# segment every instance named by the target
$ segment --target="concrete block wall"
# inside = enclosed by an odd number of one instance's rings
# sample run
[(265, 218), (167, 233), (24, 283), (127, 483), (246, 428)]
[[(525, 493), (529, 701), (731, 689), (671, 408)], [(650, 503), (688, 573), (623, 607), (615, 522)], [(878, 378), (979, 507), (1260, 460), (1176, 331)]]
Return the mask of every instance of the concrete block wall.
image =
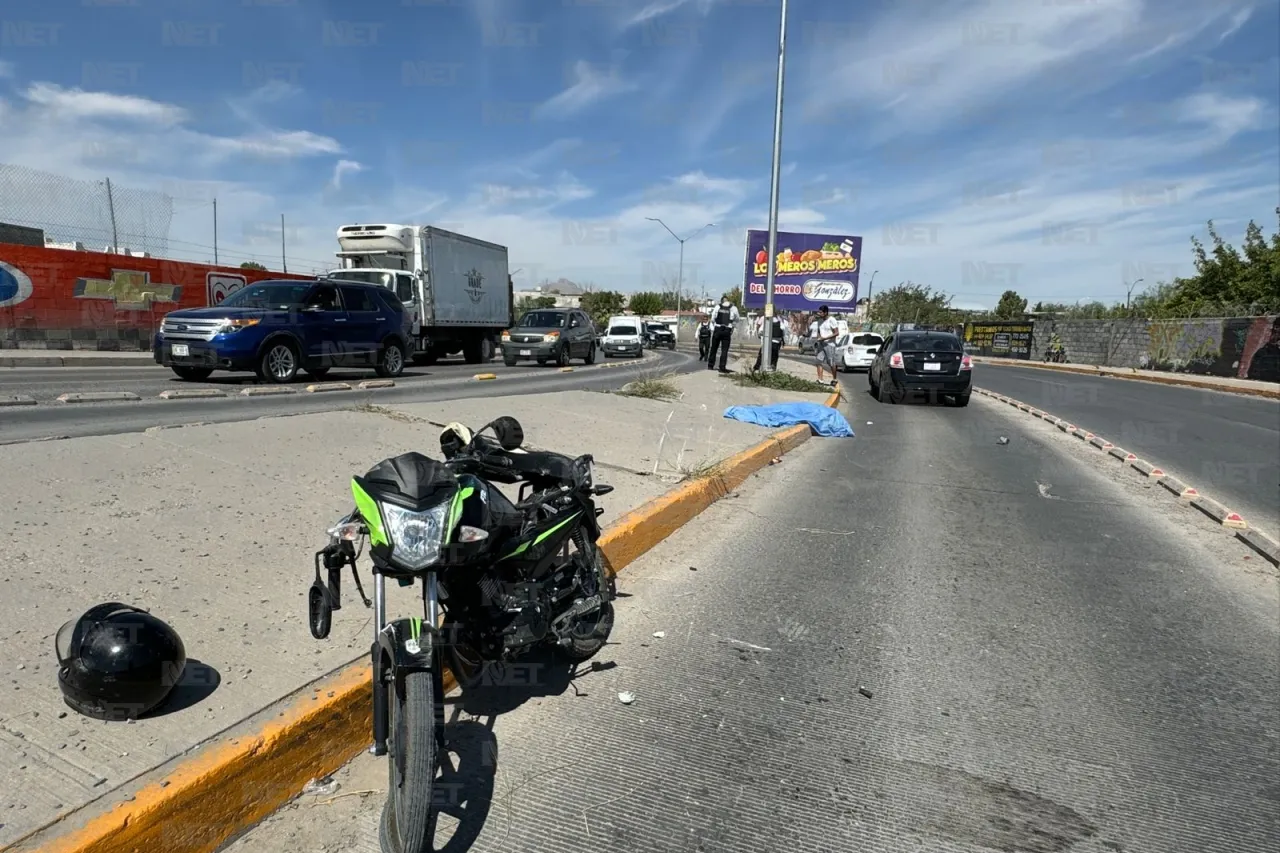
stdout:
[(1032, 343), (1032, 360), (1041, 360), (1055, 332), (1060, 337), (1071, 363), (1156, 370), (1280, 382), (1280, 316), (1267, 317), (1149, 321), (1144, 319), (1098, 320), (1038, 320), (1035, 324)]

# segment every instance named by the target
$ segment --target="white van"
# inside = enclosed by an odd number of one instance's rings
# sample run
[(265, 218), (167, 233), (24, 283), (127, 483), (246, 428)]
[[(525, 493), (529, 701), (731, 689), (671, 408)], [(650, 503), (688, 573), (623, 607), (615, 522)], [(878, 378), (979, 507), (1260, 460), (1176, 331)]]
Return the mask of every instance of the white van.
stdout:
[(603, 339), (603, 352), (606, 357), (621, 356), (641, 357), (643, 353), (642, 324), (638, 317), (616, 316), (610, 318)]

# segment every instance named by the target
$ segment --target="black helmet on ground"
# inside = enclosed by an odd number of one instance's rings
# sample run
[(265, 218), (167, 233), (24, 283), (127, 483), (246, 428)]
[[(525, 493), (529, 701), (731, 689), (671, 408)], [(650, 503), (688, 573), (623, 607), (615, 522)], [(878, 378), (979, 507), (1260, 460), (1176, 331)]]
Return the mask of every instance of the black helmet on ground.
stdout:
[(59, 685), (67, 704), (77, 712), (96, 719), (121, 720), (136, 718), (156, 708), (169, 694), (181, 677), (186, 664), (185, 646), (176, 631), (163, 621), (140, 609), (117, 602), (108, 602), (91, 608), (78, 618), (67, 622), (56, 634), (55, 649), (59, 664)]

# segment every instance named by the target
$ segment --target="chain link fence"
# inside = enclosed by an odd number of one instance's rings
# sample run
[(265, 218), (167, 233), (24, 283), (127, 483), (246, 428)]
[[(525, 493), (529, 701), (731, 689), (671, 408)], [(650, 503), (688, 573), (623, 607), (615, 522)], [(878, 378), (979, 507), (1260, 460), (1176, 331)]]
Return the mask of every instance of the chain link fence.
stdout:
[(107, 179), (100, 181), (77, 180), (20, 166), (0, 164), (0, 221), (42, 229), (47, 238), (59, 242), (80, 242), (88, 250), (118, 249), (145, 252), (157, 257), (168, 257), (170, 230), (174, 212), (173, 197), (160, 192), (119, 186)]

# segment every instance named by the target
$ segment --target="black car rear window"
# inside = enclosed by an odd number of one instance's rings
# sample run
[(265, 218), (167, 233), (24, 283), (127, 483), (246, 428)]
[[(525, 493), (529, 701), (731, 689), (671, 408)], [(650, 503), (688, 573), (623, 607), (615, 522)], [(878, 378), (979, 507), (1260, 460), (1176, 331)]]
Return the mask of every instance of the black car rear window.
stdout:
[(898, 349), (907, 350), (920, 350), (954, 352), (961, 352), (962, 348), (959, 339), (953, 335), (931, 335), (927, 334), (909, 335), (899, 335), (897, 342)]

